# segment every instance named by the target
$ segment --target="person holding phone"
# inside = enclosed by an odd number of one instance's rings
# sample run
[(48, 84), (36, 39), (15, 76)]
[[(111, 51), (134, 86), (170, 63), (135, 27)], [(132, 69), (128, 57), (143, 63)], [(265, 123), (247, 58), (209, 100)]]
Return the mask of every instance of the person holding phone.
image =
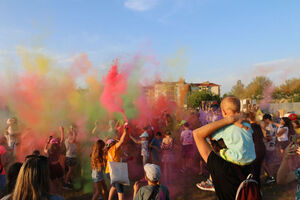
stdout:
[(296, 120), (292, 121), (293, 126), (297, 136), (297, 143), (300, 143), (300, 124), (299, 120)]
[(300, 153), (300, 149), (298, 145), (296, 143), (292, 142), (285, 148), (284, 154), (282, 162), (277, 173), (277, 184), (287, 184), (297, 180), (298, 183), (296, 195), (295, 199), (298, 200), (300, 199), (300, 166), (298, 166), (298, 167), (295, 171), (290, 169), (289, 161), (294, 157), (299, 157)]

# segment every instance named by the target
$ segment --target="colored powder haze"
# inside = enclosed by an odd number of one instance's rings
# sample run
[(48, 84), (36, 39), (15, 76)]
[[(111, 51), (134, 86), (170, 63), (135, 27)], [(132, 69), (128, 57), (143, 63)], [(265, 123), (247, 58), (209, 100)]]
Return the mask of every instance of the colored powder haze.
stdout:
[[(130, 120), (136, 127), (141, 128), (152, 123), (153, 127), (157, 118), (161, 117), (163, 113), (175, 113), (177, 105), (169, 101), (166, 97), (162, 96), (157, 99), (150, 102), (144, 94), (142, 83), (152, 83), (159, 78), (156, 76), (152, 78), (148, 76), (144, 81), (142, 73), (148, 70), (144, 66), (150, 66), (155, 69), (159, 70), (159, 64), (153, 56), (147, 56), (137, 55), (123, 59), (117, 59), (113, 61), (109, 71), (105, 74), (101, 74), (93, 65), (89, 60), (87, 55), (83, 53), (75, 57), (70, 67), (64, 68), (58, 66), (53, 58), (37, 53), (30, 53), (24, 48), (19, 48), (19, 54), (22, 62), (23, 70), (14, 71), (10, 68), (1, 71), (1, 94), (0, 101), (1, 111), (0, 120), (4, 123), (8, 117), (17, 117), (19, 122), (19, 128), (22, 133), (22, 141), (18, 154), (19, 161), (23, 159), (25, 155), (29, 154), (36, 149), (41, 149), (50, 135), (58, 136), (58, 127), (62, 125), (67, 129), (72, 124), (76, 124), (79, 129), (79, 136), (80, 140), (91, 141), (91, 132), (96, 121), (98, 121), (98, 130), (96, 136), (103, 138), (112, 137), (108, 131), (109, 127), (107, 124), (111, 120)], [(186, 94), (187, 90), (182, 80), (180, 92), (183, 97)], [(78, 80), (83, 80), (84, 89), (78, 87)]]
[[(134, 129), (132, 134), (137, 137), (145, 126), (150, 125), (157, 129), (161, 120), (166, 113), (179, 115), (181, 111), (176, 103), (172, 102), (165, 96), (161, 96), (154, 100), (149, 101), (144, 92), (143, 86), (151, 84), (160, 79), (158, 75), (161, 66), (154, 56), (147, 56), (140, 54), (112, 61), (107, 73), (100, 73), (85, 53), (75, 56), (72, 63), (68, 68), (59, 66), (54, 58), (38, 53), (33, 53), (24, 48), (19, 48), (19, 53), (22, 69), (18, 70), (8, 67), (4, 67), (0, 74), (1, 78), (0, 113), (0, 119), (3, 125), (9, 117), (16, 117), (18, 121), (18, 129), (21, 134), (20, 143), (17, 147), (16, 154), (17, 160), (24, 161), (24, 157), (36, 150), (43, 152), (43, 148), (49, 136), (59, 137), (59, 126), (65, 126), (65, 138), (67, 136), (70, 126), (74, 124), (78, 127), (78, 137), (79, 143), (78, 150), (79, 158), (83, 166), (82, 177), (90, 178), (89, 154), (93, 142), (99, 138), (105, 139), (118, 137), (119, 133), (112, 131), (115, 121), (121, 124), (128, 120)], [(183, 97), (187, 91), (187, 87), (181, 79), (180, 84), (180, 104), (183, 105)], [(133, 163), (134, 167), (130, 167), (130, 174), (138, 176), (135, 163)], [(92, 186), (88, 183), (83, 186), (84, 192), (91, 192)], [(97, 121), (97, 128), (95, 134), (91, 133)], [(150, 66), (151, 73), (147, 73)], [(143, 74), (154, 74), (149, 76)], [(83, 182), (80, 180), (75, 183)]]

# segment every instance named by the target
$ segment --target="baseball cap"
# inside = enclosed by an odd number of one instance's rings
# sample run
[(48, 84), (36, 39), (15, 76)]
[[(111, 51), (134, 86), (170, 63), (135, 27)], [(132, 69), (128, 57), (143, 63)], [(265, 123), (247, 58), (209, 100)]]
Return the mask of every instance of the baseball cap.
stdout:
[(158, 165), (146, 163), (148, 164), (144, 165), (144, 170), (146, 174), (146, 176), (150, 181), (155, 182), (160, 180), (161, 173), (160, 168)]
[(144, 137), (148, 138), (149, 136), (147, 132), (143, 132), (140, 136), (140, 138)]
[(106, 145), (109, 146), (114, 142), (116, 141), (113, 139), (109, 139), (106, 141)]

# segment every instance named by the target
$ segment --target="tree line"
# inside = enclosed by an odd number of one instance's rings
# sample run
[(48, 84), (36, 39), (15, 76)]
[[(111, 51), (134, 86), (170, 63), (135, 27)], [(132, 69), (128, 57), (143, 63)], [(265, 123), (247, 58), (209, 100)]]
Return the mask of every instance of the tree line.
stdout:
[(281, 102), (285, 101), (290, 102), (300, 102), (300, 78), (294, 78), (286, 80), (285, 82), (278, 86), (275, 86), (272, 81), (268, 78), (264, 76), (257, 76), (246, 86), (243, 84), (241, 80), (238, 80), (236, 84), (232, 87), (231, 91), (224, 95), (234, 95), (240, 98), (241, 99), (249, 98), (253, 99), (257, 99), (259, 100), (264, 98), (268, 95), (270, 95), (275, 102)]
[[(286, 80), (285, 82), (278, 86), (275, 86), (273, 82), (268, 78), (264, 76), (258, 76), (253, 78), (251, 82), (247, 85), (243, 84), (242, 80), (238, 80), (236, 84), (232, 88), (230, 92), (223, 95), (223, 98), (229, 95), (233, 95), (238, 97), (241, 99), (245, 99), (247, 98), (259, 100), (263, 99), (267, 97), (272, 101), (277, 102), (300, 102), (300, 78), (294, 78)], [(188, 95), (187, 106), (191, 108), (199, 108), (203, 101), (215, 101), (220, 102), (221, 98), (220, 96), (213, 94), (209, 91), (194, 91)]]

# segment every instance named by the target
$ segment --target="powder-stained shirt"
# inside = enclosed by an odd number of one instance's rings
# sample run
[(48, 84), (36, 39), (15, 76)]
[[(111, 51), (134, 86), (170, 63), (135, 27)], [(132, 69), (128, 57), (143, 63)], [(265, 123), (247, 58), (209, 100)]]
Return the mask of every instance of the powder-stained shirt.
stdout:
[(141, 141), (141, 155), (144, 156), (148, 156), (149, 152), (148, 154), (148, 150), (149, 142), (147, 141)]
[(185, 130), (183, 131), (182, 131), (181, 135), (182, 145), (192, 145), (194, 141), (193, 137), (193, 133), (192, 130)]
[(274, 151), (276, 146), (275, 147), (276, 141), (276, 136), (277, 130), (277, 126), (276, 126), (271, 123), (266, 126), (266, 134), (267, 136), (271, 136), (273, 138), (267, 141), (265, 141), (266, 150), (270, 151)]
[(233, 163), (240, 165), (245, 165), (251, 163), (256, 157), (254, 144), (252, 136), (253, 131), (250, 124), (248, 123), (243, 123), (243, 125), (248, 127), (249, 129), (247, 130), (243, 128), (233, 125), (226, 126), (220, 129), (213, 134), (213, 138), (216, 140), (223, 139), (224, 142), (227, 148), (228, 149), (221, 149), (220, 154), (221, 157), (226, 160)]

